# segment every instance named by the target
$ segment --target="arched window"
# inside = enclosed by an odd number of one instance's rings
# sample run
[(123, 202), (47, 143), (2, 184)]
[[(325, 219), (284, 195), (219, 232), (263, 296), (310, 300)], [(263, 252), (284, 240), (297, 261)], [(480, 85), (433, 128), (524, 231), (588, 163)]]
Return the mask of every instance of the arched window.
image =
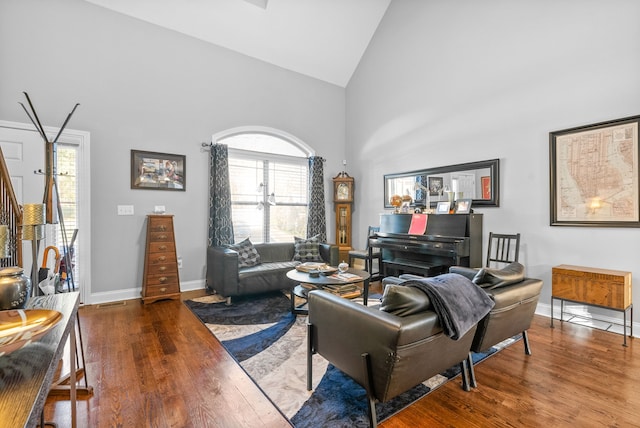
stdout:
[(232, 217), (236, 243), (248, 237), (254, 242), (293, 242), (294, 236), (306, 236), (306, 231), (308, 196), (308, 157), (314, 153), (305, 143), (290, 135), (276, 129), (251, 127), (233, 129), (213, 137), (214, 142), (225, 144), (229, 147), (229, 169), (232, 205)]

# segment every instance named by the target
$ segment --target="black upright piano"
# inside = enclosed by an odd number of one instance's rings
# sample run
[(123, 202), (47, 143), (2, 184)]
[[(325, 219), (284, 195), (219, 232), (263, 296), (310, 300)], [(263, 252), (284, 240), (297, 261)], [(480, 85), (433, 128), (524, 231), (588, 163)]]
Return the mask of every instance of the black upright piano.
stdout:
[(382, 261), (381, 272), (383, 276), (396, 276), (406, 272), (426, 276), (433, 276), (448, 272), (449, 267), (454, 265), (472, 267), (482, 267), (482, 214), (447, 214), (439, 215), (431, 214), (427, 215), (426, 231), (422, 234), (409, 234), (413, 214), (385, 214), (380, 217), (380, 232), (369, 237), (369, 251), (373, 252), (373, 248), (379, 248), (382, 253)]

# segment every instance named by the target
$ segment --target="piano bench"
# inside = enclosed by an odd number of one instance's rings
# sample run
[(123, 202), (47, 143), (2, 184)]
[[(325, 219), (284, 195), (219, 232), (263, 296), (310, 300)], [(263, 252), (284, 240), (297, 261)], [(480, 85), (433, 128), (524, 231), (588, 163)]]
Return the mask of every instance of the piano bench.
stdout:
[[(385, 276), (398, 276), (403, 273), (416, 273), (425, 276), (435, 276), (444, 273), (448, 270), (448, 266), (437, 264), (433, 264), (417, 260), (401, 259), (393, 259), (389, 260), (383, 260), (384, 270)], [(389, 275), (389, 270), (397, 271), (395, 275)]]

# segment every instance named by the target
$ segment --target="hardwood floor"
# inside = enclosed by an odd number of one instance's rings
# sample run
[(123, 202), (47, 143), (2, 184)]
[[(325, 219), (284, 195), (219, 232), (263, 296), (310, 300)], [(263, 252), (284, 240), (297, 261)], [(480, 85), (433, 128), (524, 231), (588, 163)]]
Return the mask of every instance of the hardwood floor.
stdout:
[[(88, 381), (94, 389), (93, 397), (78, 402), (78, 427), (284, 427), (291, 426), (193, 314), (180, 301), (161, 301), (146, 305), (134, 300), (112, 305), (82, 307), (80, 311)], [(382, 424), (382, 428), (400, 428), (422, 426), (477, 427), (620, 427), (637, 426), (640, 419), (640, 358), (634, 358), (635, 339), (629, 340), (627, 349), (621, 345), (623, 336), (572, 324), (556, 322), (556, 329), (549, 328), (549, 318), (536, 316), (529, 332), (533, 355), (525, 356), (521, 341), (503, 350), (475, 367), (479, 387), (467, 393), (460, 389), (460, 379), (454, 379)], [(50, 397), (45, 408), (45, 420), (56, 422), (61, 427), (69, 426), (69, 402)], [(183, 298), (192, 298), (204, 292), (183, 293)]]

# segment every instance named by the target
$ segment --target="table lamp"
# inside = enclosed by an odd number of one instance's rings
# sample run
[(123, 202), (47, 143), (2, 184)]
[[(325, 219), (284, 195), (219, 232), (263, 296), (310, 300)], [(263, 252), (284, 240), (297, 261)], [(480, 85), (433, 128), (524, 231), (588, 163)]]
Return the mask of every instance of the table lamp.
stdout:
[(23, 221), (22, 226), (23, 240), (28, 240), (32, 241), (32, 271), (31, 275), (32, 287), (32, 296), (37, 295), (38, 283), (38, 241), (44, 238), (44, 226), (46, 222), (45, 214), (46, 214), (46, 204), (25, 204), (23, 208)]

